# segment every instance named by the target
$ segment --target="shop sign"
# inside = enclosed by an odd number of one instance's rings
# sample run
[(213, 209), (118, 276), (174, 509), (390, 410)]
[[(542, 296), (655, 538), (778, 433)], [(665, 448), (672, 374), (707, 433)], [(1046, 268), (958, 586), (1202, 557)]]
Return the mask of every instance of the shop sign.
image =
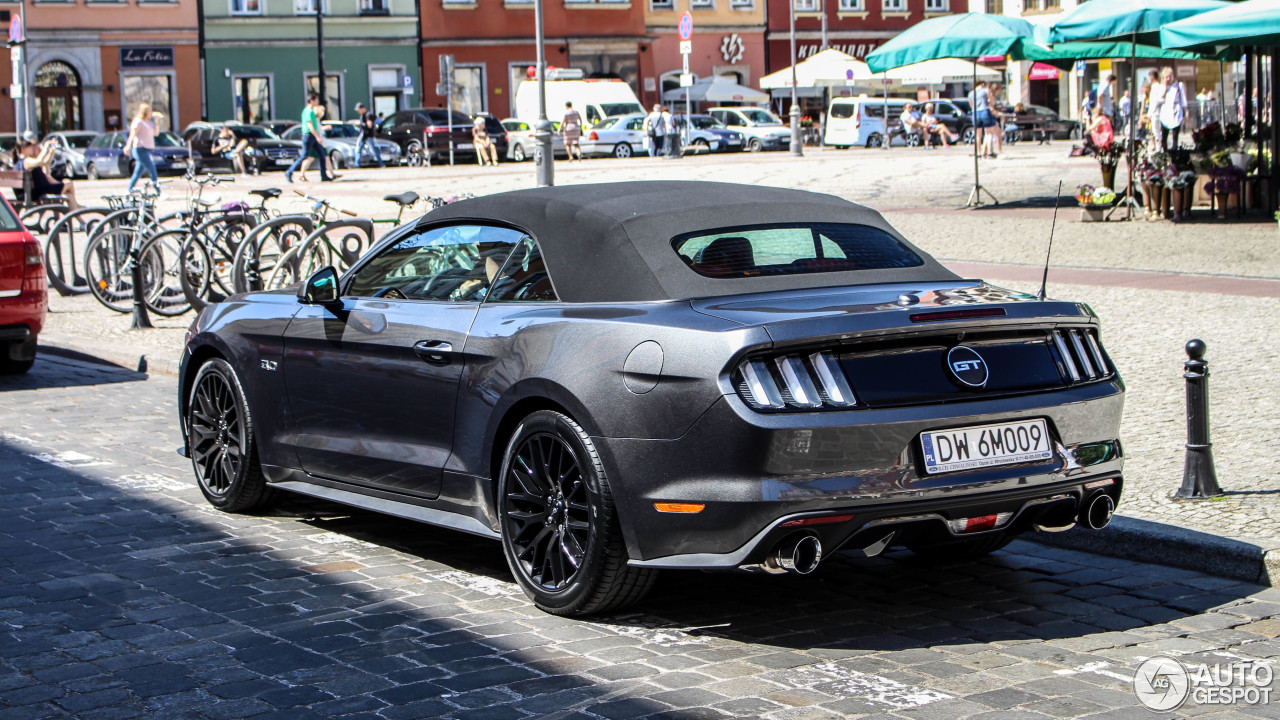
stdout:
[[(829, 44), (827, 48), (839, 50), (855, 58), (863, 58), (880, 44), (879, 40), (844, 44)], [(818, 43), (812, 44), (800, 44), (797, 48), (798, 59), (802, 60), (816, 54), (822, 49)]]
[(120, 68), (174, 68), (174, 47), (120, 47)]
[(1056, 67), (1042, 63), (1037, 62), (1033, 64), (1027, 78), (1032, 81), (1047, 80), (1058, 80), (1060, 73)]

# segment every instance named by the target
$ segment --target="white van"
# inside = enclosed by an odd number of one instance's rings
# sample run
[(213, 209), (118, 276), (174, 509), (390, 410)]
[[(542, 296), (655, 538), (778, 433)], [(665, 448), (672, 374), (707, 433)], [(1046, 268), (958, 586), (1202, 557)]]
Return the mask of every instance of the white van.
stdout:
[[(639, 100), (629, 84), (621, 80), (609, 79), (584, 79), (580, 69), (558, 69), (548, 73), (546, 88), (546, 109), (548, 119), (554, 123), (560, 122), (563, 118), (566, 102), (572, 102), (573, 106), (581, 115), (585, 126), (594, 126), (606, 117), (645, 112)], [(538, 117), (538, 84), (535, 78), (521, 82), (517, 90), (515, 100), (515, 118), (533, 125)]]
[(853, 146), (874, 147), (882, 146), (885, 133), (885, 110), (887, 105), (890, 129), (893, 133), (893, 144), (905, 144), (905, 139), (899, 131), (901, 126), (900, 118), (904, 105), (909, 101), (899, 98), (877, 98), (864, 95), (853, 98), (833, 98), (830, 103), (824, 125), (823, 145), (846, 148)]

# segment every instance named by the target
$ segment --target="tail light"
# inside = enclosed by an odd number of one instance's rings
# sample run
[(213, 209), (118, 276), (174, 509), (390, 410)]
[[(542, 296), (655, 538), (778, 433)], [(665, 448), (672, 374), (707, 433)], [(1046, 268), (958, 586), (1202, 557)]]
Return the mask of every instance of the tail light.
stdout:
[(593, 130), (589, 133), (588, 138), (589, 141), (598, 141), (599, 137), (597, 132)]
[(450, 130), (450, 128), (445, 126), (429, 126), (424, 129), (424, 134), (435, 134), (448, 133)]
[(25, 270), (24, 277), (42, 277), (44, 274), (42, 255), (39, 245), (35, 242), (25, 243)]
[(849, 408), (857, 406), (857, 400), (838, 362), (829, 350), (802, 355), (798, 354), (769, 358), (754, 358), (743, 361), (734, 372), (734, 381), (741, 396), (752, 408), (769, 410), (838, 408)]

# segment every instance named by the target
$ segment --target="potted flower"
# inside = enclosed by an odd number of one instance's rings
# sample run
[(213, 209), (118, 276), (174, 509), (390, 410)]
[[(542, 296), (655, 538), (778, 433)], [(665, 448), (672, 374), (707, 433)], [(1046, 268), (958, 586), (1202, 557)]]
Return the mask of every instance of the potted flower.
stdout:
[(1166, 183), (1172, 195), (1172, 205), (1171, 210), (1175, 220), (1181, 220), (1189, 217), (1193, 188), (1196, 178), (1196, 173), (1190, 170), (1180, 171), (1171, 166), (1170, 171), (1166, 176)]
[(1086, 184), (1078, 186), (1076, 198), (1082, 210), (1082, 221), (1100, 221), (1104, 219), (1103, 212), (1112, 206), (1116, 199), (1116, 193), (1109, 187), (1097, 187)]
[(1217, 218), (1225, 218), (1225, 211), (1231, 196), (1235, 194), (1238, 198), (1245, 172), (1232, 165), (1213, 169), (1210, 173), (1211, 179), (1205, 189), (1216, 198)]
[(1167, 164), (1160, 161), (1165, 157), (1162, 153), (1156, 153), (1143, 163), (1140, 172), (1144, 188), (1145, 210), (1146, 217), (1150, 219), (1162, 215), (1161, 208), (1166, 181), (1165, 168)]
[(1116, 171), (1119, 161), (1124, 157), (1125, 149), (1123, 143), (1114, 141), (1094, 149), (1094, 155), (1099, 164), (1102, 177), (1102, 185), (1108, 188), (1114, 187)]

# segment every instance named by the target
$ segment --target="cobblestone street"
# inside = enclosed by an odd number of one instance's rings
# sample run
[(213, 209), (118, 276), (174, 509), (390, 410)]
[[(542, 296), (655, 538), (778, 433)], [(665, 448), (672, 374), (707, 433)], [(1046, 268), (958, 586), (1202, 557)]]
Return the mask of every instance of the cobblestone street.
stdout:
[[(817, 718), (859, 717), (1024, 719), (1146, 717), (1128, 682), (1140, 660), (1160, 653), (1193, 665), (1243, 660), (1280, 665), (1280, 591), (1185, 571), (1019, 542), (981, 562), (929, 567), (905, 552), (867, 561), (838, 557), (807, 578), (668, 572), (648, 601), (628, 614), (586, 621), (550, 617), (531, 606), (511, 581), (497, 543), (320, 503), (291, 501), (268, 517), (223, 515), (204, 503), (177, 448), (171, 379), (45, 356), (27, 377), (1, 381), (0, 490), (0, 718), (311, 718), (728, 717)], [(1278, 717), (1271, 705), (1183, 706), (1177, 717)]]

